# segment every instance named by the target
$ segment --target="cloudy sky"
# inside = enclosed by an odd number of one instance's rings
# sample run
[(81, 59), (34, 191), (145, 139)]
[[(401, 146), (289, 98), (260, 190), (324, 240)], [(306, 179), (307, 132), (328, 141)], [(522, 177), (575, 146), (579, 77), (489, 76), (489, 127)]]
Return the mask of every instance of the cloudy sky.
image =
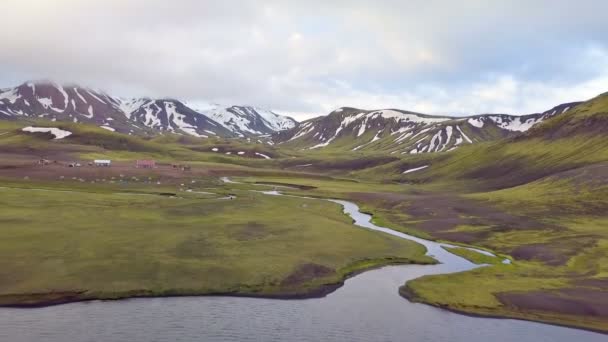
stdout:
[(47, 79), (90, 86), (121, 96), (175, 97), (183, 100), (255, 105), (294, 115), (298, 119), (324, 114), (341, 106), (368, 108), (400, 108), (434, 114), (468, 114), (493, 112), (521, 114), (542, 111), (562, 102), (587, 99), (608, 90), (608, 1), (602, 0), (491, 0), (435, 1), (431, 0), (393, 1), (338, 0), (276, 1), (250, 0), (235, 1), (175, 0), (2, 0), (0, 27), (0, 87), (13, 86), (27, 80)]

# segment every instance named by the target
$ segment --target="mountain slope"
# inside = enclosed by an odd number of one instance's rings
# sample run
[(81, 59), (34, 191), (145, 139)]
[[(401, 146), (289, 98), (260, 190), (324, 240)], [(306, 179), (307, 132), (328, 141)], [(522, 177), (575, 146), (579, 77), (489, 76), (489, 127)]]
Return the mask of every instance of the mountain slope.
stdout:
[[(421, 183), (451, 184), (469, 190), (501, 189), (525, 184), (556, 174), (578, 169), (577, 177), (587, 177), (585, 168), (594, 164), (608, 162), (608, 140), (604, 137), (608, 129), (608, 93), (582, 103), (560, 115), (555, 114), (522, 134), (499, 140), (464, 146), (449, 154), (425, 154), (413, 156), (384, 165), (357, 172), (359, 176), (376, 179), (381, 178), (402, 182)], [(574, 174), (568, 174), (570, 179)], [(608, 174), (604, 176), (608, 181)]]
[(275, 142), (288, 147), (303, 149), (319, 149), (361, 151), (381, 151), (396, 154), (416, 154), (420, 153), (450, 151), (462, 145), (514, 136), (551, 117), (564, 113), (580, 103), (576, 102), (559, 105), (543, 113), (520, 116), (501, 114), (488, 114), (465, 117), (431, 116), (413, 112), (391, 109), (367, 111), (354, 108), (341, 108), (327, 115), (302, 122), (293, 129), (277, 133), (274, 137)]
[(102, 92), (74, 85), (64, 86), (51, 82), (28, 82), (17, 87), (0, 90), (0, 119), (17, 120), (21, 118), (43, 118), (54, 121), (84, 122), (94, 124), (106, 129), (126, 134), (153, 135), (164, 132), (184, 134), (200, 137), (218, 136), (225, 137), (237, 137), (262, 135), (293, 127), (296, 123), (293, 119), (279, 115), (269, 111), (251, 107), (242, 107), (234, 106), (225, 108), (217, 107), (215, 111), (198, 111), (175, 99), (151, 99), (147, 98), (131, 99), (124, 99), (108, 95)]
[(199, 112), (214, 120), (240, 137), (248, 136), (265, 135), (274, 133), (280, 131), (293, 128), (297, 123), (294, 119), (277, 114), (271, 111), (249, 106), (234, 106), (226, 107), (215, 105), (210, 108), (197, 110)]

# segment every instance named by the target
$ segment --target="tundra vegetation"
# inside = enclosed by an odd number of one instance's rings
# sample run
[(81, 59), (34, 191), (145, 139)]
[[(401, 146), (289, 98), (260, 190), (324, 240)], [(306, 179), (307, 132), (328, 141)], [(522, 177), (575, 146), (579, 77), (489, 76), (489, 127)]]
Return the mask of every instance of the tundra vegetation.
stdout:
[[(336, 204), (312, 199), (266, 196), (252, 190), (276, 189), (285, 193), (318, 198), (340, 198), (356, 202), (381, 225), (421, 237), (463, 245), (481, 247), (512, 259), (511, 265), (459, 247), (449, 250), (474, 262), (492, 265), (461, 273), (427, 276), (407, 282), (398, 291), (409, 299), (468, 314), (524, 319), (608, 332), (608, 139), (608, 96), (602, 95), (540, 124), (524, 134), (458, 148), (448, 152), (407, 155), (371, 151), (308, 150), (222, 138), (197, 139), (174, 135), (145, 138), (127, 136), (88, 125), (38, 121), (0, 122), (0, 220), (3, 238), (0, 242), (0, 305), (39, 305), (95, 298), (110, 299), (137, 296), (216, 294), (293, 297), (320, 295), (332, 290), (347, 276), (364, 269), (395, 263), (432, 263), (419, 245), (355, 227)], [(32, 124), (71, 131), (71, 136), (55, 141), (50, 135), (21, 132), (21, 128)], [(65, 162), (112, 158), (112, 168), (66, 168)], [(134, 160), (155, 159), (159, 167), (152, 169), (135, 169)], [(59, 163), (41, 166), (34, 162), (42, 157)], [(170, 166), (177, 163), (190, 165), (190, 171), (176, 170)], [(237, 183), (223, 183), (220, 177), (228, 177)], [(417, 172), (403, 173), (428, 164)], [(256, 152), (272, 158), (257, 158)]]

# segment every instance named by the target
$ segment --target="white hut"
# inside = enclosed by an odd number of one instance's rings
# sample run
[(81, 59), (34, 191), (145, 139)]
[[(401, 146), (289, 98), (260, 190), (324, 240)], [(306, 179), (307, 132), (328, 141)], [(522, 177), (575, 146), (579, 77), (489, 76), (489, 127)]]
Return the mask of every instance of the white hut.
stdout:
[(94, 160), (94, 164), (95, 166), (108, 167), (111, 165), (111, 160)]

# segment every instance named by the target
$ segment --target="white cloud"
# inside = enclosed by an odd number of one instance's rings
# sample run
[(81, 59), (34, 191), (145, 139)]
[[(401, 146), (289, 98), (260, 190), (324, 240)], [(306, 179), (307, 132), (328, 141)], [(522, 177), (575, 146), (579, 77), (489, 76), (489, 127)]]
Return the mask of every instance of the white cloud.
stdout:
[(395, 107), (432, 113), (527, 112), (543, 110), (557, 103), (587, 98), (606, 90), (608, 25), (604, 17), (608, 2), (581, 0), (575, 3), (566, 0), (442, 1), (366, 1), (362, 0), (310, 1), (236, 1), (88, 0), (3, 0), (3, 12), (7, 13), (0, 22), (0, 39), (2, 43), (0, 85), (5, 86), (28, 79), (52, 78), (60, 81), (77, 82), (125, 95), (171, 96), (187, 100), (257, 105), (291, 113), (303, 113), (299, 117), (323, 114), (341, 105), (371, 108)]

